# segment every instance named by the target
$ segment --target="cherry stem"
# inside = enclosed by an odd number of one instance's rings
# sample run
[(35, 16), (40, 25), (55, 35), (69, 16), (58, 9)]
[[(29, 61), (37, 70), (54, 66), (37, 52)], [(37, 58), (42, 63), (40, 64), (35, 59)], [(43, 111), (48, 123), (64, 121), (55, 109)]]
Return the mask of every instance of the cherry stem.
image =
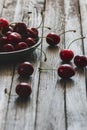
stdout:
[(49, 69), (39, 68), (38, 67), (39, 71), (44, 70), (58, 70), (56, 69)]
[[(43, 22), (44, 11), (41, 11), (41, 20), (40, 24), (36, 27), (37, 29), (41, 28), (41, 26)], [(51, 30), (51, 28), (47, 26), (44, 26), (44, 28), (46, 28), (50, 30)]]
[(59, 36), (60, 36), (65, 33), (70, 32), (74, 32), (75, 34), (76, 30), (67, 30), (69, 31), (65, 31), (59, 34)]
[[(47, 26), (45, 26), (43, 27), (49, 30), (51, 30), (51, 28)], [(37, 27), (37, 29), (39, 28), (43, 28), (41, 27)]]
[(44, 59), (45, 63), (47, 61), (47, 57), (45, 52), (41, 49), (37, 48), (39, 50), (43, 53), (45, 58)]
[(82, 37), (78, 38), (74, 40), (68, 45), (67, 49), (69, 49), (69, 48), (73, 42), (78, 41), (76, 40), (84, 39), (86, 37)]

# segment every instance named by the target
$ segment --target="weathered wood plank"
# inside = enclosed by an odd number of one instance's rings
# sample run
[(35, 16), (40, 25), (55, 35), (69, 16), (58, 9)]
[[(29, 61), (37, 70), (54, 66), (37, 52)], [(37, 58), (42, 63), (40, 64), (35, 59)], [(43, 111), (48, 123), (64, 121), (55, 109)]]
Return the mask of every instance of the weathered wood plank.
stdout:
[[(48, 70), (46, 71), (42, 70), (40, 76), (40, 82), (39, 86), (37, 110), (36, 126), (36, 130), (56, 130), (60, 129), (61, 130), (65, 130), (65, 121), (64, 104), (64, 90), (62, 87), (62, 86), (58, 80), (57, 72), (53, 70)], [(51, 32), (60, 33), (60, 29), (62, 33), (63, 30), (64, 32), (64, 7), (63, 0), (57, 0), (51, 1), (53, 0), (48, 0), (47, 2), (46, 0), (45, 11), (45, 19), (44, 26), (48, 26), (52, 28)], [(58, 46), (54, 48), (50, 48), (47, 44), (45, 40), (43, 40), (43, 42), (42, 47), (46, 54), (48, 59), (46, 63), (43, 63), (42, 61), (41, 68), (49, 69), (47, 68), (53, 68), (53, 69), (58, 67), (60, 63), (59, 56), (59, 50)], [(50, 31), (45, 29), (44, 30), (44, 34), (42, 35), (46, 36)], [(61, 44), (64, 42), (63, 38), (62, 36), (60, 45)]]
[[(67, 122), (67, 130), (78, 130), (76, 129), (83, 130), (81, 129), (86, 130), (87, 128), (86, 122), (87, 118), (87, 111), (86, 94), (86, 88), (85, 77), (84, 70), (80, 70), (76, 69), (76, 74), (72, 79), (72, 80), (66, 82), (66, 106)], [(65, 41), (66, 45), (74, 39), (80, 37), (81, 35), (81, 28), (80, 19), (79, 8), (78, 1), (76, 0), (65, 0), (65, 13), (66, 27), (65, 25), (66, 30), (70, 28), (73, 28), (77, 30), (77, 33), (73, 35), (70, 33), (65, 35)], [(71, 44), (73, 45), (69, 48), (72, 49), (74, 51), (75, 55), (79, 54), (83, 54), (82, 40), (79, 40), (78, 42)], [(74, 67), (75, 67), (73, 63), (72, 63)]]
[(5, 8), (4, 4), (4, 0), (1, 0), (0, 3), (0, 18), (2, 16), (2, 12), (3, 8)]
[[(86, 38), (85, 38), (83, 43), (84, 53), (83, 51), (84, 55), (86, 55), (87, 57), (87, 43), (86, 45), (87, 41), (87, 27), (86, 29), (87, 23), (87, 17), (86, 19), (87, 13), (87, 0), (79, 0), (80, 9), (81, 19), (82, 33), (85, 37), (86, 36)], [(86, 96), (87, 94), (87, 67), (85, 70), (85, 76), (86, 78), (85, 77), (86, 83)]]
[[(87, 17), (86, 19), (87, 11), (87, 0), (79, 0), (80, 6), (81, 19), (82, 33), (83, 35), (87, 37), (87, 27), (86, 29), (87, 23)], [(86, 45), (87, 41), (87, 38), (85, 38), (84, 41), (84, 51), (85, 51), (84, 53), (87, 57), (87, 43)]]
[[(36, 105), (37, 95), (38, 87), (39, 77), (39, 73), (38, 69), (40, 65), (40, 58), (41, 52), (37, 50), (37, 51), (27, 58), (27, 60), (31, 62), (33, 64), (34, 68), (34, 74), (28, 79), (24, 79), (24, 80), (19, 78), (19, 76), (17, 72), (17, 68), (19, 64), (18, 62), (15, 66), (14, 79), (13, 77), (12, 88), (11, 93), (7, 110), (7, 113), (6, 120), (4, 119), (2, 120), (5, 120), (5, 130), (7, 130), (12, 129), (12, 130), (16, 129), (27, 130), (27, 129), (34, 130), (35, 125), (36, 111)], [(35, 7), (34, 9), (34, 4), (36, 4), (35, 0), (34, 2), (33, 0), (32, 3), (28, 0), (24, 1), (24, 0), (21, 1), (19, 0), (16, 4), (14, 8), (15, 8), (15, 11), (13, 15), (13, 21), (21, 21), (21, 20), (27, 23), (28, 23), (28, 16), (27, 12), (31, 11), (33, 13), (30, 16), (30, 22), (29, 26), (33, 26), (37, 27), (41, 20), (40, 9), (39, 10), (37, 13)], [(27, 82), (31, 84), (32, 88), (32, 94), (30, 98), (25, 102), (19, 100), (18, 97), (15, 92), (15, 88), (18, 83), (20, 83), (21, 82)], [(9, 9), (7, 11), (9, 14)], [(40, 34), (41, 36), (41, 32), (40, 30)], [(35, 3), (32, 5), (30, 4)], [(21, 121), (21, 125), (20, 123)], [(6, 10), (5, 11), (6, 13)]]
[[(6, 117), (8, 104), (9, 96), (4, 93), (5, 88), (8, 88), (8, 91), (10, 91), (12, 81), (13, 75), (13, 64), (8, 64), (10, 63), (4, 64), (5, 63), (0, 63), (0, 129), (3, 130), (5, 125), (5, 121)], [(6, 5), (7, 1), (2, 1), (4, 0), (0, 1), (0, 16), (3, 17), (7, 18), (8, 19), (4, 13), (3, 14), (4, 10), (8, 7)]]
[(5, 95), (5, 90), (4, 92), (5, 88), (8, 88), (9, 92), (10, 90), (11, 85), (12, 81), (13, 73), (13, 68), (11, 64), (10, 63), (10, 67), (9, 64), (4, 64), (6, 65), (1, 64), (3, 65), (0, 64), (0, 129), (3, 130), (4, 129), (5, 121), (7, 110), (8, 103), (9, 97), (8, 95)]

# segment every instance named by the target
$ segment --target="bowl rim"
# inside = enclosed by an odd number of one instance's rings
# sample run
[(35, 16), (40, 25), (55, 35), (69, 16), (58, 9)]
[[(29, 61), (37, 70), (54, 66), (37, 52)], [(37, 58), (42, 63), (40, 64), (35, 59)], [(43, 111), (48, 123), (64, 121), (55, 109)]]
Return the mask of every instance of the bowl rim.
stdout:
[(0, 52), (0, 55), (7, 55), (20, 53), (25, 52), (30, 50), (31, 52), (31, 50), (36, 48), (37, 47), (41, 44), (41, 40), (39, 40), (36, 44), (30, 47), (24, 49), (18, 50), (7, 52)]

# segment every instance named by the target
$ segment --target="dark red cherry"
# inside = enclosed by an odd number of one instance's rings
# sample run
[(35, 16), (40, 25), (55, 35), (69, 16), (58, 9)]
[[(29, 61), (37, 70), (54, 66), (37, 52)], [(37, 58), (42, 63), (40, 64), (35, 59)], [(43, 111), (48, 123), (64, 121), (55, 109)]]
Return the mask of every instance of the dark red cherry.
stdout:
[(0, 51), (2, 51), (3, 45), (5, 45), (7, 42), (7, 38), (8, 37), (4, 36), (0, 38)]
[(60, 58), (63, 59), (61, 60), (65, 62), (69, 62), (73, 59), (74, 55), (74, 52), (72, 50), (66, 49), (64, 49), (60, 51)]
[(87, 66), (87, 57), (83, 55), (76, 55), (74, 58), (74, 62), (76, 66), (82, 68)]
[(58, 75), (62, 78), (65, 79), (70, 78), (75, 75), (75, 70), (71, 65), (66, 64), (59, 66), (59, 67), (57, 71)]
[(3, 53), (4, 52), (8, 52), (15, 51), (15, 49), (13, 45), (11, 44), (5, 44), (2, 48)]
[(46, 40), (48, 44), (52, 46), (57, 46), (55, 45), (59, 44), (60, 40), (60, 36), (56, 35), (58, 34), (53, 33), (49, 33), (46, 37)]
[(15, 46), (16, 50), (20, 50), (23, 49), (28, 48), (28, 47), (27, 43), (23, 42), (19, 42), (16, 46), (16, 48)]
[(36, 43), (34, 39), (29, 37), (30, 38), (28, 38), (24, 41), (27, 43), (28, 47), (34, 46)]
[(0, 44), (4, 45), (5, 44), (7, 43), (7, 38), (8, 37), (4, 36), (0, 38)]
[(37, 38), (38, 35), (38, 29), (33, 27), (31, 29), (34, 33)]
[(8, 28), (3, 28), (2, 33), (2, 34), (6, 35), (8, 31), (13, 32), (13, 29), (9, 26)]
[(31, 63), (27, 62), (25, 62), (21, 63), (18, 67), (18, 74), (23, 77), (27, 77), (32, 75), (34, 71), (34, 69)]
[(14, 44), (14, 45), (22, 40), (22, 38), (20, 34), (16, 32), (14, 32), (10, 33), (7, 37), (8, 41), (8, 43)]
[(7, 28), (9, 28), (9, 24), (8, 20), (4, 18), (0, 18), (0, 29)]
[(27, 83), (23, 82), (21, 83), (20, 83), (17, 85), (15, 90), (18, 96), (22, 98), (28, 98), (30, 95), (32, 91), (31, 86)]
[(22, 35), (27, 35), (27, 27), (25, 23), (23, 22), (20, 22), (16, 23), (13, 29), (13, 31), (18, 33)]
[(27, 28), (27, 37), (36, 38), (38, 37), (38, 30), (35, 28)]
[(6, 33), (6, 37), (7, 36), (13, 32), (11, 31), (7, 31)]
[(61, 35), (66, 33), (69, 32), (74, 32), (75, 34), (76, 30), (67, 30), (69, 31), (65, 31), (59, 34), (54, 33), (50, 33), (46, 36), (46, 40), (49, 45), (51, 46), (55, 46), (60, 43), (60, 37)]

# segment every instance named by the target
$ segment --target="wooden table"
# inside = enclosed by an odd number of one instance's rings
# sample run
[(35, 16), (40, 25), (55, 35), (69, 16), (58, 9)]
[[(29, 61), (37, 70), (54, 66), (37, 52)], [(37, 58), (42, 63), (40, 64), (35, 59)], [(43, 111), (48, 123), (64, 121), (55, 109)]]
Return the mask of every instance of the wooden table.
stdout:
[[(14, 63), (0, 63), (0, 130), (87, 130), (87, 101), (86, 97), (87, 79), (87, 68), (83, 69), (76, 69), (76, 75), (66, 82), (59, 77), (56, 70), (61, 64), (61, 60), (59, 56), (59, 51), (60, 51), (59, 47), (50, 48), (46, 42), (45, 38), (44, 38), (40, 47), (38, 48), (42, 48), (46, 54), (47, 58), (47, 62), (44, 62), (44, 56), (42, 52), (42, 55), (40, 50), (36, 49), (25, 61), (27, 60), (33, 64), (34, 68), (34, 72), (31, 77), (27, 79), (23, 79), (19, 78), (19, 76), (17, 72), (17, 68), (20, 62)], [(0, 0), (0, 16), (5, 18), (12, 22), (22, 21), (26, 23), (33, 27), (37, 27), (41, 21), (41, 11), (44, 11), (44, 15), (43, 20), (42, 28), (39, 29), (39, 35), (44, 37), (50, 32), (54, 32), (58, 34), (67, 30), (75, 29), (77, 33), (69, 32), (61, 36), (61, 40), (59, 46), (62, 48), (67, 46), (73, 40), (77, 38), (82, 36), (86, 36), (87, 32), (87, 0), (30, 0)], [(15, 92), (15, 86), (21, 82), (25, 82), (29, 83), (32, 87), (32, 93), (29, 99), (25, 101), (20, 100)], [(69, 48), (74, 51), (75, 55), (81, 54), (87, 56), (87, 38), (83, 39), (85, 40), (80, 40), (72, 44)], [(39, 68), (44, 68), (46, 69), (51, 68), (51, 70), (39, 71), (38, 67)], [(43, 27), (43, 26), (47, 26), (51, 27), (51, 31)], [(7, 95), (4, 91), (6, 87), (9, 93), (11, 94)], [(30, 20), (28, 24), (28, 17), (28, 16), (30, 16)], [(72, 59), (71, 64), (75, 67)], [(29, 12), (33, 12), (30, 15)]]

